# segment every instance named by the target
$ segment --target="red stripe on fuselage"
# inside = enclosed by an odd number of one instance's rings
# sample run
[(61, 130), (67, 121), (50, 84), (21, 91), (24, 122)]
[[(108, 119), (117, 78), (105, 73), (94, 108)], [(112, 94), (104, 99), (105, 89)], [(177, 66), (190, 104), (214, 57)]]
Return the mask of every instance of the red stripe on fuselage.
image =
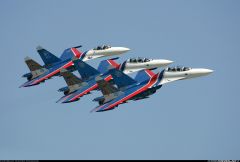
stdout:
[[(58, 73), (63, 68), (67, 68), (73, 65), (73, 62), (71, 61), (67, 63), (61, 67), (50, 73), (44, 77), (37, 80), (32, 83), (32, 84), (36, 84), (44, 80), (45, 80), (50, 77)], [(83, 53), (79, 52), (76, 48), (71, 48), (71, 50), (78, 59), (82, 54)]]
[(59, 72), (60, 72), (60, 69), (65, 68), (67, 68), (71, 66), (72, 64), (73, 66), (73, 62), (71, 61), (67, 63), (61, 67), (52, 72), (45, 76), (33, 82), (32, 84), (35, 84), (47, 79), (48, 78), (54, 75)]
[(154, 75), (145, 86), (142, 87), (136, 91), (123, 98), (118, 101), (117, 101), (114, 103), (108, 106), (105, 110), (111, 109), (113, 107), (121, 103), (122, 102), (123, 102), (130, 99), (131, 98), (142, 92), (150, 87), (154, 84), (155, 84), (157, 79), (157, 75)]

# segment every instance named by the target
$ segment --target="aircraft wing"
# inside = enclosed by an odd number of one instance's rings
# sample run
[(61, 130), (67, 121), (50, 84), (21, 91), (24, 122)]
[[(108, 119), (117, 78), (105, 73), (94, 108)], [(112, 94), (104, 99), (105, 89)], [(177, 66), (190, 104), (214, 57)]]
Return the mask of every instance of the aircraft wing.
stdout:
[(87, 84), (80, 87), (79, 89), (72, 93), (68, 95), (64, 96), (57, 101), (57, 102), (66, 103), (73, 102), (78, 100), (83, 96), (90, 93), (93, 90), (97, 88), (97, 84), (91, 83), (93, 84)]
[(61, 69), (60, 71), (61, 77), (62, 75), (64, 79), (68, 86), (73, 86), (71, 85), (79, 84), (83, 82), (82, 79), (79, 78), (72, 73), (65, 69)]
[(62, 68), (67, 68), (73, 65), (72, 61), (68, 61), (70, 62), (63, 62), (54, 66), (55, 67), (50, 68), (45, 72), (39, 76), (37, 77), (32, 80), (26, 82), (22, 85), (19, 87), (24, 87), (33, 86), (45, 81), (45, 80), (50, 78), (55, 75), (59, 73)]
[(141, 84), (137, 84), (134, 86), (122, 92), (124, 92), (124, 93), (110, 101), (97, 107), (90, 112), (94, 111), (99, 112), (104, 111), (111, 110), (118, 106), (120, 104), (122, 104), (126, 102), (135, 96), (147, 90), (147, 89), (155, 84), (156, 84), (158, 78), (156, 77), (158, 76), (154, 76), (146, 82), (142, 82)]
[[(98, 85), (94, 79), (90, 80), (92, 81), (86, 82), (85, 86), (84, 83), (79, 89), (72, 93), (68, 95), (64, 96), (57, 101), (58, 102), (66, 103), (73, 102), (78, 100), (83, 96), (90, 93), (93, 89), (94, 90), (98, 88)], [(108, 81), (111, 79), (111, 75), (109, 75), (105, 77), (105, 80)]]
[(96, 80), (97, 83), (99, 88), (102, 92), (104, 96), (107, 95), (114, 93), (119, 92), (118, 88), (115, 87), (111, 84), (100, 77), (97, 77)]

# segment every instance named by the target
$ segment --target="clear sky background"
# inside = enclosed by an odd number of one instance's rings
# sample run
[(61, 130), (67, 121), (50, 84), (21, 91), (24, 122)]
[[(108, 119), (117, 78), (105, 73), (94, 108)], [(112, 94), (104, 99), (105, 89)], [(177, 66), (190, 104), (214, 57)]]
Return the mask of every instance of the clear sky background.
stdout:
[[(234, 0), (157, 0), (133, 1), (125, 0), (117, 1), (103, 0), (33, 0), (0, 0), (0, 43), (1, 67), (0, 132), (0, 159), (240, 159), (240, 128), (239, 121), (240, 107), (239, 103), (240, 81), (239, 72), (240, 50), (240, 0)], [(54, 103), (63, 95), (56, 90), (66, 85), (62, 78), (56, 77), (38, 86), (27, 88), (18, 88), (26, 79), (20, 77), (29, 70), (24, 62), (24, 57), (28, 55), (43, 65), (43, 63), (36, 51), (36, 47), (40, 45), (59, 56), (65, 48), (83, 44), (82, 51), (87, 50), (101, 44), (128, 47), (131, 51), (121, 56), (120, 62), (131, 57), (139, 56), (158, 59), (167, 59), (175, 61), (173, 65), (181, 65), (199, 68), (206, 68), (213, 69), (214, 73), (205, 77), (171, 83), (164, 86), (148, 99), (121, 105), (116, 110), (99, 113), (88, 113), (98, 104), (91, 101), (94, 97), (101, 96), (101, 92), (95, 92), (91, 95), (84, 96), (80, 101), (68, 104)], [(96, 67), (101, 59), (87, 62)]]

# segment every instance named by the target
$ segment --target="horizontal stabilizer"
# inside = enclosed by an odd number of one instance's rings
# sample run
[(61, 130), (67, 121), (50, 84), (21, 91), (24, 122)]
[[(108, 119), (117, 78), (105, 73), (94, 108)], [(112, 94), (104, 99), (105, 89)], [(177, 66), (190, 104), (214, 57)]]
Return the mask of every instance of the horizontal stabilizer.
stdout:
[(96, 76), (96, 81), (98, 85), (99, 88), (103, 94), (104, 95), (108, 95), (119, 91), (118, 89), (108, 82), (104, 80), (104, 79), (99, 76), (97, 78)]
[(72, 86), (73, 85), (82, 83), (82, 80), (76, 76), (72, 73), (65, 69), (61, 69), (60, 72), (60, 73), (63, 77), (68, 86)]
[(110, 101), (114, 99), (120, 95), (124, 93), (123, 92), (119, 90), (119, 89), (115, 87), (110, 83), (104, 80), (104, 79), (99, 76), (95, 78), (96, 81), (98, 85), (98, 87), (102, 93), (103, 95), (103, 97), (97, 98), (94, 100), (96, 101), (98, 100), (100, 105)]
[(41, 65), (29, 57), (27, 57), (29, 56), (25, 57), (24, 61), (25, 59), (25, 62), (30, 70), (31, 71), (39, 70), (39, 69), (43, 68)]
[(47, 71), (47, 69), (42, 66), (38, 63), (29, 57), (25, 57), (25, 63), (26, 63), (28, 67), (31, 72), (31, 77), (29, 74), (28, 80), (30, 80), (37, 77), (41, 75)]

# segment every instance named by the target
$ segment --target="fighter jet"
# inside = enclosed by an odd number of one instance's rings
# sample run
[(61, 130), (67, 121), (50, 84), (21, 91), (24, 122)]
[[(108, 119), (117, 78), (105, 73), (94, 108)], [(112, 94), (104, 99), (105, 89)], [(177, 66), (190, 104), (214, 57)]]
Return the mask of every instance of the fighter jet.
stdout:
[(27, 87), (36, 85), (42, 83), (40, 82), (45, 82), (45, 80), (49, 79), (54, 76), (59, 75), (60, 69), (65, 68), (66, 68), (70, 71), (74, 71), (76, 70), (74, 67), (71, 59), (74, 56), (84, 61), (85, 61), (102, 57), (114, 55), (118, 55), (126, 52), (130, 50), (130, 49), (123, 47), (112, 47), (104, 45), (104, 46), (94, 49), (83, 52), (80, 51), (76, 49), (82, 46), (78, 46), (66, 49), (59, 58), (55, 56), (55, 55), (43, 48), (39, 46), (37, 47), (37, 51), (42, 59), (45, 65), (41, 65), (29, 57), (25, 57), (25, 62), (30, 70), (30, 73), (25, 74), (21, 77), (26, 77), (28, 81), (26, 82), (22, 85), (19, 87)]
[(125, 74), (121, 71), (115, 68), (110, 70), (109, 71), (117, 87), (101, 78), (100, 76), (96, 78), (97, 84), (103, 95), (103, 96), (96, 98), (93, 101), (99, 102), (99, 106), (92, 110), (93, 111), (99, 112), (103, 111), (112, 110), (120, 104), (126, 103), (129, 100), (138, 100), (147, 98), (161, 88), (163, 84), (175, 81), (180, 80), (188, 79), (202, 76), (207, 75), (213, 72), (213, 70), (207, 69), (203, 69), (184, 67), (175, 67), (173, 68), (167, 68), (156, 74), (150, 70), (145, 70), (139, 71), (134, 79)]
[(74, 66), (78, 71), (81, 77), (82, 78), (80, 78), (76, 76), (72, 73), (65, 69), (61, 69), (60, 73), (63, 77), (66, 83), (67, 83), (67, 87), (60, 88), (58, 91), (64, 93), (64, 96), (60, 98), (57, 102), (67, 103), (76, 101), (80, 99), (80, 97), (81, 97), (87, 94), (90, 94), (91, 91), (97, 88), (97, 83), (96, 85), (95, 77), (100, 75), (107, 81), (111, 80), (112, 79), (111, 75), (108, 74), (108, 72), (101, 74), (101, 72), (89, 65), (81, 60), (76, 58), (77, 57), (73, 57), (72, 62), (73, 60)]
[[(117, 68), (124, 71), (129, 70), (128, 66), (124, 67), (114, 61), (114, 60), (118, 58), (115, 58), (101, 61), (97, 70), (86, 63), (82, 61), (75, 58), (73, 58), (74, 65), (75, 67), (78, 71), (81, 76), (81, 79), (76, 76), (68, 71), (66, 70), (61, 70), (61, 74), (64, 78), (68, 86), (66, 87), (61, 88), (57, 91), (63, 92), (65, 96), (64, 96), (57, 101), (57, 102), (61, 101), (63, 103), (67, 103), (76, 101), (80, 99), (83, 95), (88, 94), (93, 90), (97, 89), (98, 87), (94, 77), (101, 75), (106, 81), (110, 81), (112, 78), (110, 74), (109, 76), (108, 70), (110, 67), (113, 68)], [(137, 66), (134, 70), (134, 71), (144, 69), (151, 67), (151, 68), (155, 68), (167, 65), (171, 63), (172, 63), (172, 61), (166, 60), (150, 60), (153, 62), (149, 62), (150, 66), (146, 66), (145, 64), (140, 63), (140, 66), (137, 62), (133, 65)], [(123, 67), (125, 68), (120, 68)]]
[(115, 60), (119, 58), (117, 57), (118, 58), (114, 58), (106, 60), (101, 62), (98, 68), (98, 70), (102, 73), (106, 72), (110, 69), (108, 69), (109, 65), (118, 69), (122, 71), (126, 74), (128, 74), (139, 71), (144, 69), (148, 69), (153, 70), (157, 68), (168, 66), (169, 64), (173, 63), (173, 61), (164, 59), (152, 59), (139, 57), (135, 58), (132, 58), (128, 59), (121, 64), (117, 63)]

